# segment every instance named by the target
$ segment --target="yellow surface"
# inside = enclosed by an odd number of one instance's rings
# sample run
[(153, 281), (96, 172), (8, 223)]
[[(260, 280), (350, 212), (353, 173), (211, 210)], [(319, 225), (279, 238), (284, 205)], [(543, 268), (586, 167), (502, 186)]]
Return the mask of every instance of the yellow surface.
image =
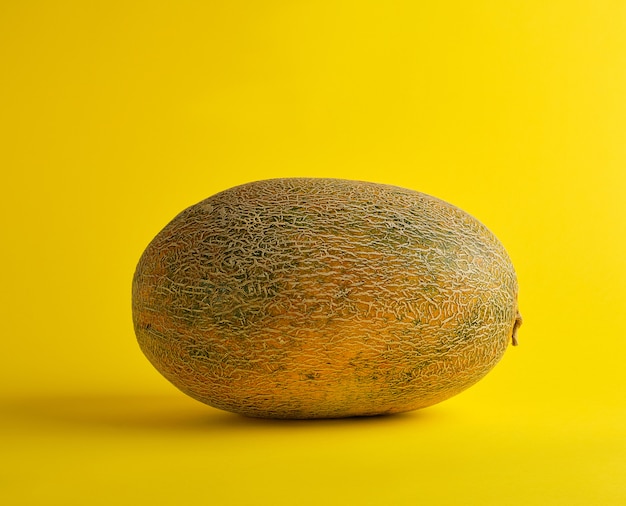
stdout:
[[(626, 505), (626, 340), (623, 332), (626, 303), (626, 5), (620, 0), (391, 2), (352, 1), (4, 2), (0, 5), (0, 119), (2, 310), (0, 503), (8, 505), (213, 504), (238, 505)], [(518, 270), (524, 322), (519, 343), (484, 380), (461, 395), (432, 408), (395, 417), (306, 422), (254, 421), (207, 407), (180, 394), (155, 372), (136, 346), (130, 318), (130, 283), (137, 259), (151, 238), (180, 210), (220, 190), (251, 180), (287, 176), (333, 176), (395, 184), (433, 194), (470, 212), (492, 229), (506, 246)]]

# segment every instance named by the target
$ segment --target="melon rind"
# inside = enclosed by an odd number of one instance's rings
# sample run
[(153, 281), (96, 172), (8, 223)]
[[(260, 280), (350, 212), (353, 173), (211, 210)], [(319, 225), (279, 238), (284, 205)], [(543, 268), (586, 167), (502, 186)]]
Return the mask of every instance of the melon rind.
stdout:
[(373, 415), (414, 410), (441, 402), (476, 383), (496, 365), (509, 345), (517, 317), (517, 279), (511, 260), (497, 238), (473, 216), (441, 200), (409, 189), (367, 182), (319, 178), (289, 178), (252, 182), (219, 193), (181, 212), (149, 243), (138, 264), (133, 281), (133, 323), (140, 348), (157, 370), (184, 393), (211, 406), (249, 416), (277, 418), (325, 418)]

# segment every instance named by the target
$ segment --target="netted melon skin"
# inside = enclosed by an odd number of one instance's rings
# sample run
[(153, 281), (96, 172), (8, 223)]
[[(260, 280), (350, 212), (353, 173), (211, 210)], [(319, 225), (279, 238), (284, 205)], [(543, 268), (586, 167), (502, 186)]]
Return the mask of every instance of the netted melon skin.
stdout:
[(256, 417), (285, 418), (325, 418), (373, 415), (414, 410), (438, 403), (477, 383), (502, 357), (518, 324), (517, 281), (513, 265), (502, 244), (484, 225), (463, 211), (439, 199), (412, 190), (369, 182), (311, 178), (289, 178), (253, 182), (224, 191), (182, 211), (154, 238), (140, 258), (133, 280), (132, 306), (135, 331), (141, 350), (164, 377), (192, 398), (221, 409)]

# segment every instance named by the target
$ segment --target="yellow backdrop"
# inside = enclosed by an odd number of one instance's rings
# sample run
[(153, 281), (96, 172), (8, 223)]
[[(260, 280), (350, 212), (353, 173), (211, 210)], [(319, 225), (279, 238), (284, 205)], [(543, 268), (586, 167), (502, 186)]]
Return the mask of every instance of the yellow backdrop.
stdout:
[[(626, 280), (626, 4), (621, 0), (441, 1), (112, 1), (104, 2), (53, 1), (3, 2), (0, 8), (0, 114), (2, 322), (0, 502), (7, 505), (214, 504), (241, 505), (616, 505), (626, 504), (625, 302)], [(201, 405), (175, 390), (150, 365), (136, 346), (130, 315), (130, 284), (135, 265), (147, 243), (177, 212), (218, 191), (251, 180), (288, 176), (330, 176), (395, 184), (435, 195), (468, 211), (494, 231), (507, 248), (518, 271), (523, 324), (519, 348), (509, 349), (497, 368), (472, 389), (435, 407), (395, 417), (309, 422), (249, 420)]]

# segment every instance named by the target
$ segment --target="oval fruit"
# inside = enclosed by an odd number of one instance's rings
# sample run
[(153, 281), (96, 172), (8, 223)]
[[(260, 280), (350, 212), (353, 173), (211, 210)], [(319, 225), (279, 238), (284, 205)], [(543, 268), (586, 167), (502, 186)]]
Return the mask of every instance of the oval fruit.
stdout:
[(401, 412), (429, 406), (457, 394), (482, 378), (501, 358), (521, 322), (517, 306), (517, 282), (514, 268), (503, 246), (489, 230), (465, 212), (432, 196), (394, 186), (336, 179), (295, 178), (260, 181), (228, 189), (181, 212), (154, 238), (141, 257), (133, 281), (133, 319), (139, 346), (153, 365), (173, 384), (191, 397), (218, 408), (255, 417), (290, 418), (328, 418)]

